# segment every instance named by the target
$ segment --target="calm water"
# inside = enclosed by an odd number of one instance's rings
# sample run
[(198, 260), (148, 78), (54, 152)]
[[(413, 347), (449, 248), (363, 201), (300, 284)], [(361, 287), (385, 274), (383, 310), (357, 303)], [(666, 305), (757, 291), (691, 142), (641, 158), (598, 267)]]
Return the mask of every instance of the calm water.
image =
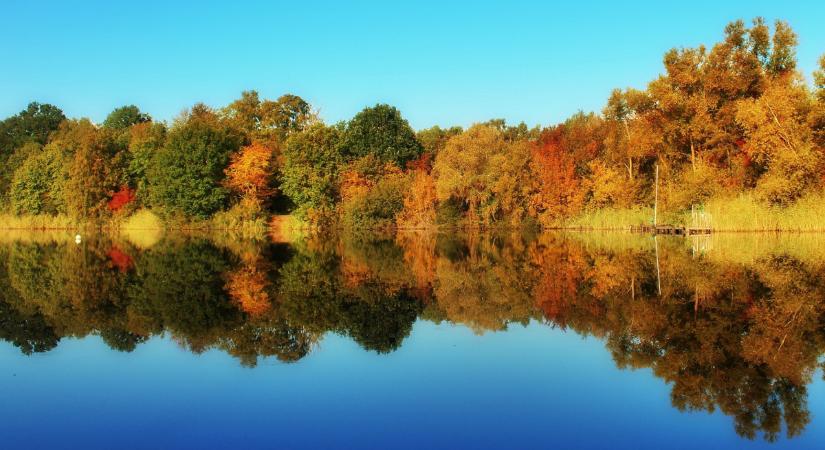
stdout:
[(822, 371), (825, 342), (825, 235), (722, 235), (684, 239), (611, 234), (405, 235), (390, 238), (348, 236), (283, 243), (256, 243), (188, 236), (140, 236), (88, 239), (77, 245), (68, 234), (5, 234), (0, 240), (0, 445), (4, 448), (552, 448), (825, 448), (825, 388)]

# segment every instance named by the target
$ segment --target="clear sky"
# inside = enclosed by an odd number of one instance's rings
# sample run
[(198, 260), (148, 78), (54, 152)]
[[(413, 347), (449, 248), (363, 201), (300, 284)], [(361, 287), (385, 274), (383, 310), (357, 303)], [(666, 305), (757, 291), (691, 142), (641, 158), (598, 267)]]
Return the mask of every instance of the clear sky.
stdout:
[(825, 52), (825, 2), (780, 1), (586, 2), (471, 1), (289, 2), (176, 2), (156, 1), (128, 2), (3, 0), (0, 26), (0, 118), (16, 113), (32, 100), (57, 104), (70, 116), (102, 121), (114, 107), (134, 103), (157, 119), (169, 119), (198, 101), (222, 107), (246, 89), (255, 89), (268, 99), (289, 92), (302, 96), (319, 109), (327, 123), (347, 119), (365, 106), (385, 101), (398, 107), (416, 129), (435, 125), (468, 124), (497, 117), (543, 125), (558, 122), (580, 109), (600, 111), (612, 87), (643, 87), (662, 70), (661, 57), (668, 48), (717, 42), (727, 21), (763, 16), (771, 22), (777, 18), (787, 19), (800, 36), (798, 54), (801, 68), (809, 78), (819, 55)]

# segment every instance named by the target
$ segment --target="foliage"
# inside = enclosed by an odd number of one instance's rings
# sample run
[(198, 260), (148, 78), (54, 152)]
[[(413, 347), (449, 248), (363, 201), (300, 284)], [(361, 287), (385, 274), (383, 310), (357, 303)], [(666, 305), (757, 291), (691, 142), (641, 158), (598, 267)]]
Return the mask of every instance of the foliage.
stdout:
[(60, 146), (54, 143), (46, 146), (42, 152), (31, 154), (15, 172), (11, 185), (10, 196), (12, 212), (16, 214), (43, 214), (54, 215), (66, 213), (66, 197), (65, 193), (69, 178), (67, 167), (67, 162), (70, 157)]
[(491, 220), (494, 213), (491, 209), (492, 193), (490, 187), (493, 183), (494, 172), (497, 168), (492, 165), (497, 156), (505, 155), (506, 144), (502, 135), (497, 129), (482, 125), (476, 125), (449, 140), (436, 159), (433, 170), (436, 180), (436, 197), (441, 202), (453, 199), (465, 205), (469, 215), (469, 219), (474, 222)]
[(68, 165), (68, 178), (66, 188), (66, 209), (68, 214), (75, 219), (84, 220), (102, 218), (108, 210), (107, 205), (112, 195), (124, 182), (122, 160), (117, 157), (117, 148), (110, 134), (101, 132), (87, 120), (76, 122), (69, 122), (69, 126), (60, 142), (63, 146), (73, 149), (71, 161)]
[(290, 94), (285, 94), (274, 101), (270, 100), (260, 100), (258, 92), (254, 91), (243, 91), (240, 99), (234, 101), (223, 110), (223, 114), (230, 125), (244, 132), (249, 138), (266, 142), (283, 142), (289, 135), (300, 131), (316, 121), (315, 115), (312, 111), (310, 105), (300, 97)]
[(415, 134), (407, 122), (396, 108), (382, 103), (370, 108), (366, 108), (357, 114), (348, 124), (342, 143), (342, 147), (347, 154), (356, 157), (374, 155), (383, 162), (393, 162), (399, 167), (405, 167), (406, 163), (417, 158), (423, 152), (423, 148), (416, 138)]
[(314, 221), (328, 214), (333, 210), (337, 194), (337, 178), (344, 159), (339, 147), (341, 132), (338, 128), (315, 124), (303, 131), (293, 135), (288, 139), (283, 153), (284, 161), (281, 178), (281, 190), (297, 205), (296, 214)]
[(23, 162), (33, 151), (37, 151), (48, 142), (49, 137), (65, 119), (63, 112), (58, 108), (52, 105), (33, 102), (29, 104), (25, 110), (0, 122), (0, 208), (5, 209), (10, 208), (9, 191), (15, 171), (21, 166)]
[(137, 106), (133, 105), (129, 105), (117, 108), (111, 112), (103, 122), (103, 127), (115, 130), (124, 130), (129, 128), (134, 125), (151, 121), (151, 117), (147, 114), (141, 112)]
[(432, 175), (423, 170), (416, 170), (411, 175), (411, 179), (410, 184), (403, 197), (403, 207), (396, 217), (396, 223), (399, 228), (416, 229), (422, 229), (434, 227), (436, 223), (437, 202), (435, 181)]
[(376, 182), (363, 192), (353, 195), (342, 204), (343, 212), (343, 225), (352, 230), (366, 230), (385, 229), (393, 227), (396, 222), (396, 217), (404, 207), (404, 198), (409, 189), (409, 178), (398, 171), (383, 176)]
[(176, 212), (190, 217), (205, 218), (215, 213), (225, 206), (228, 198), (228, 191), (224, 186), (225, 175), (224, 171), (230, 160), (230, 155), (242, 145), (242, 138), (231, 129), (217, 121), (211, 113), (194, 108), (189, 117), (185, 118), (170, 131), (165, 146), (155, 153), (148, 176), (151, 187), (152, 204), (161, 206), (171, 212)]
[(274, 153), (272, 148), (259, 142), (255, 142), (250, 145), (243, 147), (236, 153), (232, 155), (230, 164), (226, 171), (226, 187), (238, 193), (243, 197), (262, 204), (276, 192), (273, 186), (274, 168)]

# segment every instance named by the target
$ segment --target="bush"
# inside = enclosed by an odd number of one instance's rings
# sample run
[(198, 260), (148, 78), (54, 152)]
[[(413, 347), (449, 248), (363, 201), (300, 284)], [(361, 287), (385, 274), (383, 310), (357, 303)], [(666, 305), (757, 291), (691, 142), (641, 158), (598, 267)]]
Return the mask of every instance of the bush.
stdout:
[(404, 196), (410, 185), (408, 178), (401, 174), (391, 174), (379, 180), (370, 190), (363, 194), (354, 197), (343, 205), (343, 222), (345, 227), (354, 230), (368, 229), (372, 230), (393, 228), (395, 224), (396, 217), (404, 207)]

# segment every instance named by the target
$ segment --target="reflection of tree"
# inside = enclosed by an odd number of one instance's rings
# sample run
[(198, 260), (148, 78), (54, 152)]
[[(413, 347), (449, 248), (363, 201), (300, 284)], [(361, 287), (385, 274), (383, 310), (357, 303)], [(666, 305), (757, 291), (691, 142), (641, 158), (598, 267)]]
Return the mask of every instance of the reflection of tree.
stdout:
[[(565, 324), (578, 331), (603, 336), (620, 367), (651, 367), (656, 375), (672, 383), (672, 402), (680, 410), (720, 410), (734, 419), (737, 432), (752, 439), (761, 431), (768, 440), (776, 440), (784, 422), (789, 436), (799, 434), (808, 422), (805, 384), (809, 381), (822, 345), (818, 329), (822, 314), (814, 300), (823, 296), (820, 277), (800, 262), (781, 259), (760, 260), (752, 267), (714, 262), (702, 257), (693, 258), (680, 248), (666, 248), (662, 253), (662, 296), (658, 295), (655, 271), (650, 270), (652, 256), (648, 253), (588, 251), (586, 258), (575, 258), (571, 249), (560, 252), (559, 246), (554, 245), (545, 250), (550, 254), (541, 261), (555, 261), (555, 267), (543, 271), (540, 286), (560, 286), (565, 298), (551, 301), (552, 308), (542, 307), (553, 322)], [(583, 279), (570, 282), (571, 274), (581, 274)], [(538, 291), (546, 295), (548, 288)]]
[(4, 268), (0, 268), (0, 339), (7, 341), (19, 348), (24, 354), (29, 355), (36, 352), (44, 352), (52, 349), (57, 346), (59, 339), (54, 330), (40, 313), (26, 314), (16, 309), (7, 301), (10, 296), (15, 295), (13, 290), (8, 289), (6, 276)]
[(776, 440), (784, 427), (788, 436), (801, 434), (809, 420), (806, 391), (824, 348), (825, 263), (775, 253), (733, 262), (719, 256), (694, 255), (678, 240), (659, 240), (659, 264), (648, 241), (626, 245), (607, 240), (546, 235), (528, 237), (494, 234), (449, 235), (432, 233), (399, 235), (394, 238), (363, 236), (305, 241), (291, 247), (170, 237), (147, 251), (104, 239), (77, 246), (72, 243), (7, 244), (0, 247), (0, 337), (28, 353), (52, 350), (63, 336), (99, 335), (113, 350), (130, 351), (153, 335), (167, 333), (194, 352), (218, 348), (238, 358), (245, 366), (253, 366), (264, 356), (294, 363), (307, 355), (327, 332), (349, 337), (365, 349), (385, 353), (399, 348), (417, 320), (448, 321), (465, 325), (480, 333), (534, 320), (602, 339), (620, 368), (648, 368), (671, 385), (671, 403), (680, 410), (719, 410), (732, 417), (738, 434)]
[(195, 351), (205, 350), (221, 336), (242, 323), (242, 314), (228, 299), (224, 291), (223, 273), (230, 267), (227, 255), (205, 241), (194, 241), (183, 244), (177, 243), (151, 249), (142, 254), (136, 268), (135, 281), (130, 287), (129, 294), (134, 314), (141, 317), (146, 324), (154, 324), (157, 329), (167, 329), (171, 331)]
[[(407, 287), (398, 287), (394, 278), (390, 283), (384, 282), (379, 278), (367, 275), (354, 284), (348, 272), (342, 273), (340, 257), (332, 252), (313, 253), (306, 251), (298, 254), (281, 269), (280, 292), (284, 315), (317, 335), (330, 331), (350, 336), (365, 348), (383, 353), (395, 350), (410, 332), (412, 325), (421, 309), (421, 304), (410, 295)], [(358, 261), (358, 266), (366, 266), (368, 262)], [(391, 253), (401, 258), (400, 251)], [(389, 262), (386, 267), (393, 267)]]
[[(508, 323), (515, 322), (526, 324), (534, 314), (530, 292), (530, 273), (524, 271), (524, 263), (519, 256), (522, 252), (499, 248), (495, 243), (488, 240), (477, 241), (471, 238), (466, 244), (466, 253), (459, 250), (460, 254), (466, 254), (465, 258), (439, 258), (436, 265), (435, 287), (434, 292), (435, 300), (444, 312), (447, 319), (453, 322), (465, 324), (478, 333), (488, 330), (505, 330)], [(463, 246), (458, 243), (449, 243), (442, 246), (451, 249), (459, 249)]]

